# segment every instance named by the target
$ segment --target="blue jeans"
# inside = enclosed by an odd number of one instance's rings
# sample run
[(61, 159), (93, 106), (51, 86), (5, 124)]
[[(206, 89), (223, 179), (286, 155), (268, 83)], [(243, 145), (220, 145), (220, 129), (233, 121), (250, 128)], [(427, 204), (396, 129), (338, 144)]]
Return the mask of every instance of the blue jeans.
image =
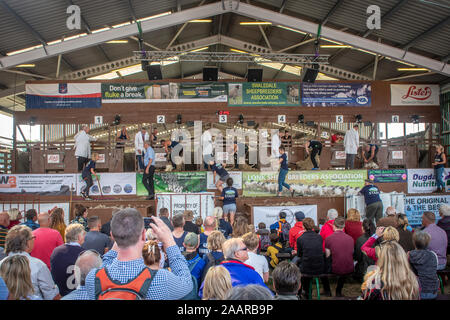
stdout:
[(143, 160), (144, 158), (144, 154), (140, 154), (142, 155), (136, 155), (137, 160), (138, 164), (138, 168), (136, 169), (144, 170), (145, 168)]
[(435, 169), (436, 180), (436, 184), (438, 189), (443, 189), (445, 192), (445, 185), (443, 179), (444, 171), (444, 167), (440, 168)]
[(433, 294), (435, 293), (420, 293), (420, 296), (421, 300), (429, 300), (436, 299), (437, 295), (437, 293)]
[(278, 186), (279, 184), (278, 192), (282, 192), (283, 186), (288, 189), (290, 189), (290, 185), (289, 185), (286, 183), (285, 182), (286, 177), (288, 173), (288, 170), (280, 168), (278, 180)]

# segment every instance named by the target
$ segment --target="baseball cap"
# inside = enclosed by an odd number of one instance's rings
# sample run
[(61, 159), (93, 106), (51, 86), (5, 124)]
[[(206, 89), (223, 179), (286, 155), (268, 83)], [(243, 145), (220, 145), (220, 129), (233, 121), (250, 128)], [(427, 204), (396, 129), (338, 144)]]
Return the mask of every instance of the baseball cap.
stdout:
[(301, 211), (299, 211), (295, 213), (296, 220), (299, 221), (303, 221), (301, 220), (305, 219), (305, 214)]
[(194, 248), (197, 247), (198, 243), (198, 235), (192, 232), (191, 232), (187, 234), (184, 240), (184, 243), (186, 247)]

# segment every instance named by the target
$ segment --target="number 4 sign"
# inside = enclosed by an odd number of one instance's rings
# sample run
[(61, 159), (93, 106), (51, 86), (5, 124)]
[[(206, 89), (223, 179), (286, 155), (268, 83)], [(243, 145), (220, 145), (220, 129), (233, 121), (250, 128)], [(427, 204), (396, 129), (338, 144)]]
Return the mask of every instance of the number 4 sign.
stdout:
[(278, 115), (278, 123), (286, 123), (286, 115)]
[(158, 115), (157, 118), (157, 123), (162, 124), (166, 123), (165, 122), (165, 115)]

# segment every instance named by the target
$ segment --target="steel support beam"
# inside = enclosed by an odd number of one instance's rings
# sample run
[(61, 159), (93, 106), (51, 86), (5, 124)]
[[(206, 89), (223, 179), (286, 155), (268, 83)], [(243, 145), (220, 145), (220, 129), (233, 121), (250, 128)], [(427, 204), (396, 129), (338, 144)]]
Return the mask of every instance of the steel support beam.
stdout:
[[(326, 38), (359, 48), (371, 51), (378, 54), (426, 68), (444, 75), (450, 76), (450, 65), (421, 55), (410, 52), (385, 44), (380, 44), (376, 41), (371, 40), (324, 26), (322, 29), (322, 36)], [(272, 22), (274, 24), (282, 25), (287, 27), (299, 29), (305, 32), (313, 34), (317, 34), (318, 24), (312, 22), (278, 13), (252, 5), (244, 3), (240, 3), (239, 8), (233, 11), (238, 14), (259, 20)]]
[[(89, 34), (79, 38), (50, 45), (30, 51), (10, 56), (0, 58), (0, 70), (17, 65), (55, 56), (93, 46), (112, 40), (131, 37), (138, 34), (138, 29), (135, 23), (93, 34)], [(184, 23), (194, 19), (201, 19), (232, 11), (232, 9), (227, 6), (224, 11), (220, 2), (213, 3), (175, 13), (165, 16), (141, 22), (142, 29), (143, 33), (155, 31)]]
[(401, 47), (405, 50), (407, 50), (415, 44), (421, 40), (440, 30), (445, 27), (450, 23), (450, 16), (448, 16), (448, 17), (432, 27), (426, 31), (417, 36), (406, 44)]

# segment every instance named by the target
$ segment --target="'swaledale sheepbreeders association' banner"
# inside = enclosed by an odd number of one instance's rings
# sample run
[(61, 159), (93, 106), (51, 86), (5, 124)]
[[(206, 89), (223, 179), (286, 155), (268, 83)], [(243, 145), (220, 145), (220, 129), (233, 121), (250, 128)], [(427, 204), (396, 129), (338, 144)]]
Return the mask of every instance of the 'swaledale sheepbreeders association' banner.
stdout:
[(302, 105), (309, 107), (337, 107), (341, 106), (356, 107), (371, 107), (371, 84), (365, 83), (302, 83)]
[[(367, 170), (352, 170), (342, 171), (330, 170), (326, 171), (311, 172), (309, 171), (290, 171), (287, 176), (285, 182), (293, 187), (297, 195), (301, 196), (328, 197), (340, 197), (346, 194), (356, 194), (364, 185), (364, 181), (367, 177)], [(262, 196), (276, 196), (278, 189), (278, 172), (243, 172), (243, 196), (253, 197)], [(289, 197), (290, 193), (285, 187), (282, 194)]]
[(59, 109), (82, 108), (101, 108), (101, 87), (100, 83), (48, 83), (46, 84), (26, 84), (26, 109)]
[(423, 105), (440, 105), (440, 89), (439, 85), (422, 84), (391, 84), (391, 106), (400, 106)]
[(300, 90), (300, 82), (243, 82), (241, 83), (228, 83), (228, 105), (231, 106), (300, 106), (300, 98), (299, 94)]
[(227, 85), (224, 83), (206, 82), (204, 83), (102, 83), (101, 92), (102, 90), (102, 103), (150, 103), (173, 102), (191, 102), (195, 99), (195, 102), (227, 102)]

